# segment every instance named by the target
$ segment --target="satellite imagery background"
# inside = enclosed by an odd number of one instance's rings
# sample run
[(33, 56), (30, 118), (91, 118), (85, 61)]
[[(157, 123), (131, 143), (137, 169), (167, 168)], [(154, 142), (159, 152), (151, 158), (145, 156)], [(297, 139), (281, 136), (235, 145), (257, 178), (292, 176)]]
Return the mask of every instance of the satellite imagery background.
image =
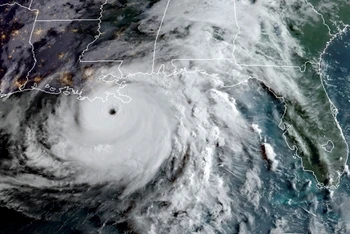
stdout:
[(349, 112), (350, 80), (350, 0), (16, 0), (0, 0), (0, 233), (74, 234), (161, 233), (272, 233), (350, 233), (350, 171), (348, 165), (350, 127)]

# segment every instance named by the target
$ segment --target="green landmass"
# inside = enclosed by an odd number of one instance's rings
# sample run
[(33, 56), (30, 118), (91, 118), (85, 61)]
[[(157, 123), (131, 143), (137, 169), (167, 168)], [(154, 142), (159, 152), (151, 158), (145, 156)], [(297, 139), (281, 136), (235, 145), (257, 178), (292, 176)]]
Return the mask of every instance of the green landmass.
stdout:
[[(314, 172), (317, 180), (322, 184), (329, 187), (336, 186), (339, 181), (340, 173), (343, 172), (348, 153), (347, 145), (341, 131), (331, 110), (332, 106), (322, 85), (321, 76), (318, 63), (321, 55), (331, 37), (327, 28), (324, 24), (321, 16), (316, 13), (310, 15), (311, 6), (306, 1), (296, 2), (293, 6), (293, 17), (287, 20), (290, 33), (299, 41), (305, 52), (302, 57), (295, 55), (295, 63), (303, 67), (306, 61), (310, 61), (312, 63), (307, 63), (305, 73), (301, 73), (297, 81), (300, 88), (306, 100), (302, 102), (296, 98), (290, 97), (286, 98), (286, 104), (287, 110), (283, 120), (284, 125), (286, 129), (285, 136), (290, 146), (294, 145), (298, 147), (297, 154), (302, 158), (303, 164), (305, 169)], [(350, 24), (350, 3), (342, 0), (331, 1), (309, 0), (318, 12), (322, 14), (326, 23), (330, 28), (332, 34), (337, 33), (339, 27), (344, 24)], [(329, 153), (321, 146), (329, 140), (333, 141), (334, 146), (333, 150)], [(305, 7), (310, 7), (306, 12)]]

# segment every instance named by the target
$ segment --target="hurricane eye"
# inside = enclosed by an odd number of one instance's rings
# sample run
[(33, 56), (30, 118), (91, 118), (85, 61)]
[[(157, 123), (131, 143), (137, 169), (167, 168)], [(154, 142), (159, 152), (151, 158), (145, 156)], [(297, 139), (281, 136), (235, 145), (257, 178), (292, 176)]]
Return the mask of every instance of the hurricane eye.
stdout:
[(115, 115), (117, 113), (115, 109), (116, 108), (111, 108), (109, 111), (110, 116), (111, 115)]

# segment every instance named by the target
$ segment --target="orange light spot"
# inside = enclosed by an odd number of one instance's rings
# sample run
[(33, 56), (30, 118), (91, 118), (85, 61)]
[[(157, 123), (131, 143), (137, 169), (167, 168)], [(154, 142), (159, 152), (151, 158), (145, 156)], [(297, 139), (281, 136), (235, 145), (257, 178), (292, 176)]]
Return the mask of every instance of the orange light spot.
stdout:
[(63, 59), (65, 54), (62, 52), (58, 54), (58, 58), (61, 59)]
[(19, 30), (15, 30), (13, 31), (12, 31), (11, 35), (14, 36), (20, 35), (18, 34), (20, 33)]
[(27, 80), (23, 78), (17, 78), (15, 82), (15, 86), (19, 88), (22, 88), (25, 84)]
[(63, 85), (72, 86), (73, 84), (73, 76), (72, 74), (68, 72), (64, 72), (62, 75), (60, 80)]
[(37, 76), (34, 78), (34, 82), (39, 83), (42, 79), (42, 77), (41, 76)]
[(35, 30), (34, 31), (34, 35), (39, 36), (43, 34), (44, 30), (40, 28)]

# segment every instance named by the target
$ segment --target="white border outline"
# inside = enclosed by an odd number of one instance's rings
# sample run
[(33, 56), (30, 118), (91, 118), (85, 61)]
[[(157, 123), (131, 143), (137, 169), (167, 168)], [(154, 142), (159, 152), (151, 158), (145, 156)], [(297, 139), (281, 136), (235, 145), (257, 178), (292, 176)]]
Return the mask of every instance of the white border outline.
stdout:
[[(234, 55), (235, 49), (235, 43), (240, 33), (241, 33), (237, 18), (236, 5), (237, 0), (233, 0), (235, 21), (238, 31), (234, 38), (233, 45), (232, 58), (223, 58), (201, 59), (174, 59), (169, 62), (177, 69), (173, 62), (176, 61), (217, 61), (230, 60), (234, 61), (234, 64), (241, 67), (265, 67), (288, 68), (298, 68), (301, 72), (305, 72), (307, 63), (314, 65), (318, 65), (318, 72), (320, 77), (320, 81), (326, 95), (330, 104), (330, 110), (333, 116), (337, 126), (346, 145), (348, 154), (349, 154), (349, 148), (342, 130), (336, 116), (338, 111), (337, 109), (331, 100), (325, 88), (321, 73), (322, 69), (322, 58), (332, 41), (344, 32), (350, 25), (345, 24), (343, 29), (340, 29), (336, 34), (332, 34), (329, 26), (326, 22), (323, 15), (317, 11), (313, 5), (308, 0), (304, 0), (312, 9), (315, 13), (321, 17), (323, 25), (326, 27), (331, 38), (326, 44), (326, 46), (320, 55), (318, 63), (314, 64), (311, 60), (304, 63), (304, 68), (301, 66), (294, 66), (290, 65), (282, 66), (278, 65), (238, 64)], [(100, 17), (95, 21), (99, 21), (98, 28), (98, 35), (95, 36), (95, 40), (89, 43), (82, 53), (79, 58), (80, 62), (120, 62), (118, 69), (120, 70), (123, 60), (105, 60), (85, 61), (81, 60), (82, 57), (92, 44), (98, 40), (102, 33), (100, 30), (101, 26), (103, 10), (103, 6), (109, 1), (107, 0), (100, 6)], [(29, 42), (32, 47), (32, 51), (35, 62), (34, 64), (27, 74), (26, 78), (27, 82), (21, 87), (25, 86), (28, 81), (30, 72), (33, 70), (37, 62), (35, 56), (34, 47), (31, 41), (32, 36), (39, 12), (39, 10), (31, 8), (33, 0), (30, 0), (29, 8), (17, 3), (8, 3), (0, 5), (1, 6), (7, 5), (10, 6), (17, 5), (26, 9), (37, 12), (33, 25), (32, 31)], [(171, 1), (172, 0), (168, 0), (155, 40), (153, 53), (152, 70), (151, 75), (154, 74), (154, 69), (156, 53), (156, 45), (165, 16)], [(89, 21), (93, 19), (76, 19), (66, 20), (37, 20), (40, 22), (69, 21)], [(340, 178), (345, 172), (344, 170), (339, 177), (338, 185), (328, 187), (320, 185), (322, 187), (333, 189), (338, 187), (340, 182)], [(0, 94), (0, 97), (8, 96), (14, 93), (21, 92), (26, 90), (19, 88), (21, 90), (6, 94)], [(251, 77), (232, 86), (233, 87), (254, 78), (260, 80), (257, 78)], [(301, 159), (297, 154), (297, 148), (294, 144), (292, 148), (287, 144), (290, 149), (295, 150), (295, 154)], [(279, 126), (283, 123), (283, 118), (288, 107), (285, 107), (285, 111), (281, 118)], [(164, 64), (161, 64), (157, 74), (159, 74)], [(143, 74), (150, 74), (139, 72), (137, 73), (127, 75), (126, 77), (140, 73)], [(284, 97), (279, 97), (270, 89), (277, 98), (281, 98), (284, 102)], [(285, 133), (288, 129), (280, 128), (285, 131), (283, 135), (286, 141)], [(29, 90), (37, 89), (35, 85), (30, 89), (26, 89)], [(167, 76), (178, 74), (175, 70), (173, 73)], [(199, 70), (191, 71), (192, 72), (204, 72)], [(115, 77), (113, 74), (107, 74), (100, 77), (111, 75)], [(348, 155), (345, 161), (345, 165), (347, 165)], [(317, 182), (315, 174), (311, 170), (311, 172), (315, 177)], [(183, 69), (184, 72), (190, 72), (185, 69)], [(58, 89), (60, 90), (68, 88), (68, 87)], [(75, 93), (74, 89), (70, 89)], [(265, 83), (263, 83), (268, 87)]]

